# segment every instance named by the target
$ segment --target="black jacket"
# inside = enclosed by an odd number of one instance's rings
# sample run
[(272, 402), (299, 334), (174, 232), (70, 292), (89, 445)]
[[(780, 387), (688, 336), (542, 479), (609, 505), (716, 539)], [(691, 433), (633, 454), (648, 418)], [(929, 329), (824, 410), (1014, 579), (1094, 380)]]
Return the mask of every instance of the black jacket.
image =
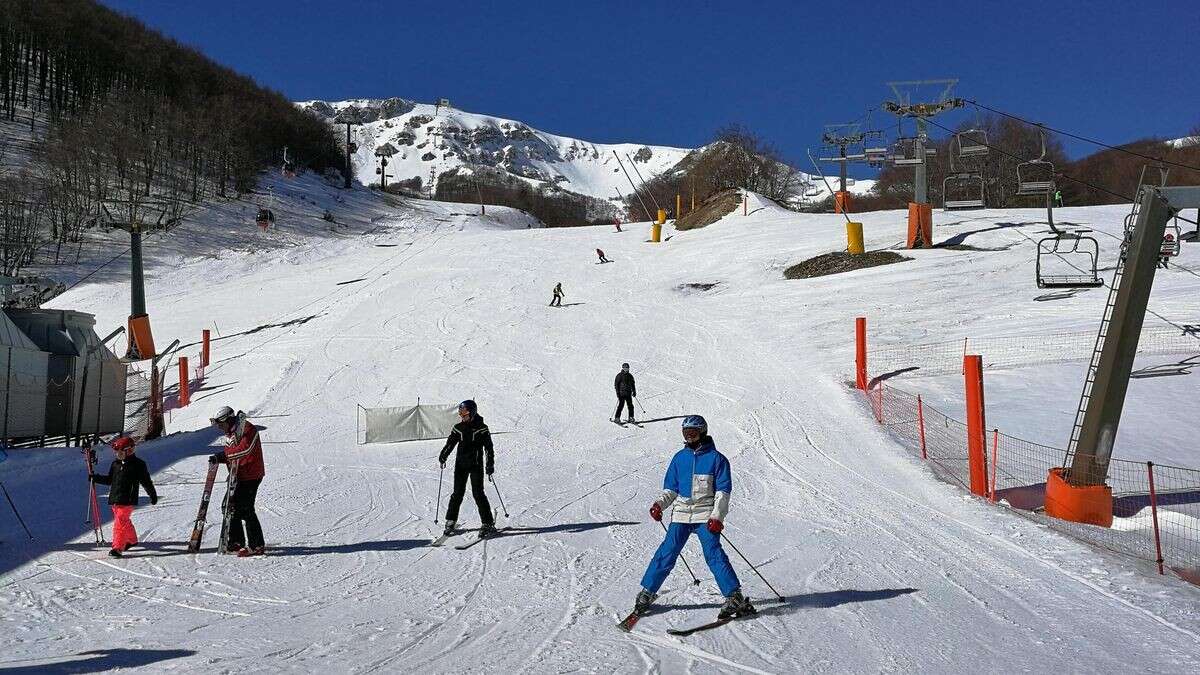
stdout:
[(489, 430), (481, 416), (475, 415), (468, 421), (455, 424), (439, 456), (439, 461), (444, 463), (457, 445), (456, 467), (468, 469), (484, 465), (488, 474), (494, 471), (494, 452)]
[(147, 467), (144, 461), (133, 455), (123, 460), (118, 459), (113, 461), (107, 475), (96, 474), (93, 478), (96, 483), (110, 486), (107, 502), (111, 505), (133, 506), (137, 505), (139, 493), (138, 488), (139, 484), (144, 487), (152, 502), (157, 501), (157, 495)]
[(636, 396), (636, 386), (634, 376), (629, 372), (623, 370), (617, 374), (614, 384), (618, 396)]

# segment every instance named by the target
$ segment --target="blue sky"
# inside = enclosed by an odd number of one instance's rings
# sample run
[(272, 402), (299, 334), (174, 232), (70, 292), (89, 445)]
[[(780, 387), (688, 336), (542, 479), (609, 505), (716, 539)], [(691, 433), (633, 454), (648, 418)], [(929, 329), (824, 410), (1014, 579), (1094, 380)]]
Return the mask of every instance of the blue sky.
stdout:
[[(817, 146), (823, 124), (858, 119), (890, 95), (884, 81), (957, 77), (957, 95), (1074, 132), (1117, 143), (1145, 136), (1179, 137), (1200, 125), (1200, 2), (1025, 2), (657, 2), (395, 2), (283, 0), (102, 0), (103, 4), (132, 16), (295, 100), (398, 96), (427, 102), (445, 96), (461, 109), (517, 119), (543, 130), (599, 142), (635, 142), (691, 147), (707, 142), (716, 128), (737, 121), (760, 133), (805, 169), (804, 149)], [(1067, 141), (1072, 157), (1091, 152), (1091, 146)], [(895, 119), (876, 112), (872, 119), (894, 131)]]

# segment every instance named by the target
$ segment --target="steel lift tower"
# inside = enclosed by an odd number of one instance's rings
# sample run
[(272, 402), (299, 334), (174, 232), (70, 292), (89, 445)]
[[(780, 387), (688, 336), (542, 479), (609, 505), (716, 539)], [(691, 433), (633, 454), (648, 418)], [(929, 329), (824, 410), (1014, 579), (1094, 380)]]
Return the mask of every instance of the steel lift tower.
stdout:
[[(914, 200), (909, 204), (907, 244), (909, 248), (926, 248), (932, 246), (932, 210), (928, 198), (926, 159), (934, 150), (925, 148), (928, 142), (928, 119), (949, 110), (964, 107), (963, 99), (951, 97), (951, 92), (958, 79), (896, 81), (887, 83), (895, 95), (895, 100), (884, 101), (881, 108), (901, 118), (914, 118), (916, 125), (915, 137), (898, 137), (892, 158), (893, 163), (898, 166), (914, 166)], [(933, 102), (912, 102), (912, 91), (926, 87), (939, 87), (941, 92)]]
[(871, 130), (863, 131), (859, 123), (848, 123), (846, 124), (826, 124), (822, 139), (823, 151), (819, 160), (825, 162), (835, 162), (839, 164), (839, 187), (834, 200), (835, 213), (850, 213), (850, 196), (848, 192), (847, 163), (858, 161), (869, 161), (866, 145), (869, 139), (883, 137), (883, 132)]

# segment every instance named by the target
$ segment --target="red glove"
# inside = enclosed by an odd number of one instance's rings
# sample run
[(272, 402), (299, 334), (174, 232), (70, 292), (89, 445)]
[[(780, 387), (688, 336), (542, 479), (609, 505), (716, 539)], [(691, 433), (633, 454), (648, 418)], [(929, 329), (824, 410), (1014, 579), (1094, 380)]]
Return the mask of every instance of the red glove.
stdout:
[(723, 525), (722, 521), (714, 518), (710, 518), (707, 522), (707, 528), (711, 533), (716, 534), (720, 534), (723, 529)]
[(650, 514), (652, 518), (656, 521), (661, 521), (662, 517), (662, 507), (656, 502), (650, 507)]

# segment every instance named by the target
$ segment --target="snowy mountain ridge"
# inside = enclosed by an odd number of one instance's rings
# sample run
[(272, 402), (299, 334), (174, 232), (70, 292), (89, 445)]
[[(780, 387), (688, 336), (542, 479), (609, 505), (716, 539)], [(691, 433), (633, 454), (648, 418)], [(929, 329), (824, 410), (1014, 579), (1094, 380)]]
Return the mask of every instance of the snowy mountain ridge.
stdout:
[[(353, 132), (357, 150), (351, 155), (355, 173), (364, 183), (374, 182), (380, 156), (388, 156), (389, 182), (420, 180), (420, 189), (431, 195), (441, 174), (457, 169), (481, 166), (497, 168), (537, 186), (551, 187), (606, 200), (630, 192), (629, 183), (619, 166), (613, 152), (631, 160), (646, 181), (670, 169), (690, 153), (692, 149), (631, 143), (603, 144), (542, 132), (518, 121), (460, 110), (451, 106), (419, 103), (400, 98), (356, 99), (333, 102), (315, 100), (299, 102), (295, 105), (335, 124), (351, 118), (359, 121)], [(631, 167), (626, 167), (637, 181)]]

